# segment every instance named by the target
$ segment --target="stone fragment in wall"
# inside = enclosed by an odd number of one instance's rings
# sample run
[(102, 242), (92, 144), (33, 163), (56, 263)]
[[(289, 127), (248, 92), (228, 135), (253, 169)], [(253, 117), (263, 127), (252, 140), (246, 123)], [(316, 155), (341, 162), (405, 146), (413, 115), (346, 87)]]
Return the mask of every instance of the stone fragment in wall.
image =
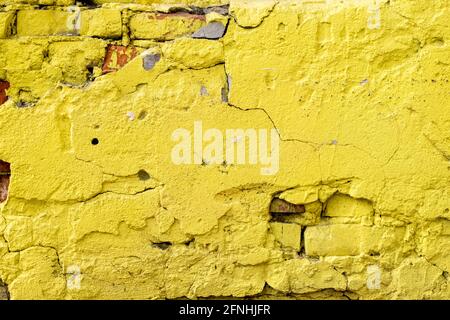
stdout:
[(131, 37), (134, 39), (153, 39), (162, 41), (171, 40), (184, 35), (190, 35), (202, 27), (206, 25), (206, 19), (204, 15), (184, 13), (139, 13), (130, 18), (130, 25)]
[(143, 56), (143, 66), (145, 70), (149, 70), (153, 69), (153, 68), (157, 62), (159, 62), (161, 58), (161, 55), (157, 53), (148, 53)]
[(17, 35), (21, 37), (24, 36), (41, 36), (64, 35), (78, 35), (80, 26), (80, 11), (77, 9), (69, 9), (64, 11), (58, 10), (35, 10), (28, 9), (24, 10), (19, 10), (17, 14)]
[(301, 226), (297, 224), (291, 223), (286, 223), (272, 222), (270, 224), (270, 228), (275, 237), (276, 240), (280, 243), (282, 247), (286, 247), (294, 249), (298, 252), (300, 250), (301, 240)]
[(222, 37), (224, 35), (226, 27), (220, 22), (212, 22), (194, 32), (192, 36), (193, 38), (214, 39), (218, 39)]

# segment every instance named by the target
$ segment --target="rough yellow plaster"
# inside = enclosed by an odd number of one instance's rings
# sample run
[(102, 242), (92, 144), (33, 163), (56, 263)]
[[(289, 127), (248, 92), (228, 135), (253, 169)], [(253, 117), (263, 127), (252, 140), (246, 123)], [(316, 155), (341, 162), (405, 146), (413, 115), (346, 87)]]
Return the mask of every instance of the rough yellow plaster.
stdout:
[(50, 5), (67, 6), (71, 5), (75, 3), (75, 0), (0, 0), (0, 5), (22, 4), (39, 5)]
[(127, 4), (125, 3), (148, 4), (160, 4), (177, 5), (181, 4), (190, 5), (203, 6), (201, 7), (212, 6), (217, 6), (229, 4), (229, 0), (93, 0), (93, 2), (99, 4), (118, 3), (122, 3)]
[(13, 39), (6, 39), (0, 42), (0, 49), (2, 53), (0, 59), (0, 64), (5, 75), (3, 78), (13, 84), (8, 91), (8, 96), (17, 106), (27, 106), (34, 105), (40, 97), (55, 89), (59, 84), (64, 83), (72, 85), (83, 85), (90, 76), (89, 68), (102, 67), (106, 44), (103, 40), (93, 38), (63, 37), (47, 38), (39, 37), (37, 38)]
[(205, 18), (201, 19), (194, 14), (187, 18), (182, 15), (167, 16), (166, 17), (159, 14), (139, 13), (131, 17), (130, 22), (130, 28), (132, 37), (138, 39), (171, 40), (177, 37), (189, 34), (201, 28), (205, 23)]
[[(22, 1), (23, 7), (4, 7), (0, 17), (18, 17), (0, 41), (0, 81), (9, 83), (8, 100), (0, 106), (0, 160), (12, 164), (7, 201), (0, 203), (0, 279), (7, 287), (12, 299), (135, 299), (228, 297), (318, 299), (449, 299), (450, 191), (449, 27), (450, 11), (448, 1), (378, 1), (378, 8), (373, 1), (231, 1), (229, 8), (207, 6), (224, 4), (228, 1), (191, 0), (174, 7), (171, 1), (95, 1), (105, 6), (98, 9), (64, 7), (73, 1)], [(203, 129), (237, 129), (274, 130), (279, 139), (279, 170), (273, 175), (263, 175), (259, 165), (215, 162), (212, 154), (191, 154), (200, 162), (178, 165), (173, 162), (173, 131), (183, 128), (193, 133), (199, 120)], [(228, 26), (222, 39), (194, 39), (190, 36), (208, 23), (219, 21)], [(272, 199), (290, 202), (286, 212), (270, 212)], [(116, 66), (119, 46), (125, 53), (118, 71), (104, 70)], [(186, 15), (187, 5), (204, 6)], [(153, 3), (165, 8), (165, 14), (156, 13)], [(24, 4), (49, 6), (39, 11)], [(305, 210), (288, 211), (294, 205)]]
[(80, 35), (91, 36), (110, 38), (117, 38), (121, 37), (122, 33), (122, 19), (120, 10), (104, 9), (94, 9), (92, 10), (85, 10), (81, 12), (80, 23)]

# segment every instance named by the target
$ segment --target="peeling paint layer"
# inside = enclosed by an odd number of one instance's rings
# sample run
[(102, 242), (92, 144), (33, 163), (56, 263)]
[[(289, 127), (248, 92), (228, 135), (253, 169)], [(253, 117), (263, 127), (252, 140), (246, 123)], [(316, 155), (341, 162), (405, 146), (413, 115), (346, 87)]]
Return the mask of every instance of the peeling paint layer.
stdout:
[(0, 0), (0, 287), (0, 299), (157, 299), (222, 297), (312, 299), (450, 299), (450, 147), (450, 50), (450, 7), (447, 1), (388, 1), (200, 0), (172, 1), (94, 0), (95, 8), (66, 0), (48, 0), (37, 9), (35, 0)]

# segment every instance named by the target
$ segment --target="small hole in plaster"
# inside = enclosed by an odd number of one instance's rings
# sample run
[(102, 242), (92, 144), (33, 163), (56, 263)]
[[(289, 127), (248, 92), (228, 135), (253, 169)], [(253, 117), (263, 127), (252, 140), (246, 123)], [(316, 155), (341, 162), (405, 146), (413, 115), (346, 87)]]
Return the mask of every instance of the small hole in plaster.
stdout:
[(285, 26), (287, 25), (283, 23), (279, 23), (278, 28), (279, 31), (285, 31), (287, 26)]
[(93, 138), (91, 141), (91, 144), (94, 145), (98, 145), (99, 144), (99, 140), (97, 138)]
[(144, 181), (148, 180), (150, 179), (150, 175), (144, 170), (140, 170), (138, 173), (139, 180)]
[(431, 39), (431, 43), (436, 46), (441, 47), (445, 45), (445, 40), (441, 37), (438, 37)]
[(145, 119), (147, 115), (147, 112), (145, 111), (141, 111), (138, 116), (138, 119), (141, 120)]

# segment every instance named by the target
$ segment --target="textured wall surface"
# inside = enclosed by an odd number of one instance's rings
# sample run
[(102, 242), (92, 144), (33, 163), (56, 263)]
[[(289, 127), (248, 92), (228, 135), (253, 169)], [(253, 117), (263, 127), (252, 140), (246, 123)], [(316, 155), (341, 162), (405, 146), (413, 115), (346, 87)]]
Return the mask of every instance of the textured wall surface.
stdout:
[(136, 0), (0, 0), (0, 299), (139, 299), (228, 297), (310, 299), (450, 299), (450, 4), (448, 0)]

